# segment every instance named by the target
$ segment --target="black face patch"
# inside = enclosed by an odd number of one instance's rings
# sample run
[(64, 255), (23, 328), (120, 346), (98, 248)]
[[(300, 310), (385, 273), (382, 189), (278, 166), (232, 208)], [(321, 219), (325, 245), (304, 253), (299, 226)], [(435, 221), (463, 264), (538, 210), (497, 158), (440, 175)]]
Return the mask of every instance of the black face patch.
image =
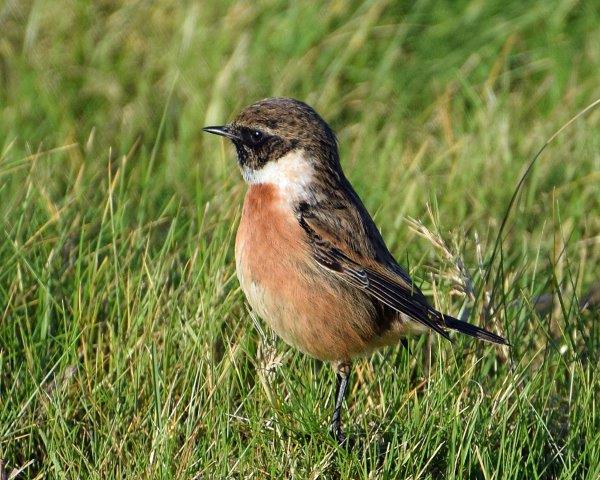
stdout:
[(234, 141), (235, 146), (238, 159), (238, 163), (242, 166), (245, 166), (248, 162), (249, 153), (248, 152), (245, 147), (242, 143), (238, 141)]
[(254, 169), (260, 169), (270, 161), (277, 160), (291, 150), (296, 147), (296, 142), (285, 139), (276, 135), (272, 135), (260, 130), (242, 126), (236, 127), (238, 139), (234, 140), (239, 164)]

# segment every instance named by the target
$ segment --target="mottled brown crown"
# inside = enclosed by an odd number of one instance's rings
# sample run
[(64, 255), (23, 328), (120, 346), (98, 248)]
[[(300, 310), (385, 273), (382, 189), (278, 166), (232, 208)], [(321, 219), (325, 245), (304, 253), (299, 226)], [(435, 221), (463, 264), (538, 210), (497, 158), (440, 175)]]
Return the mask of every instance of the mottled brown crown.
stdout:
[(245, 108), (235, 119), (232, 123), (233, 126), (262, 130), (266, 133), (270, 133), (295, 143), (296, 146), (310, 150), (321, 148), (328, 149), (338, 149), (335, 135), (329, 126), (313, 108), (303, 102), (289, 98), (269, 98), (257, 102)]
[(331, 169), (336, 169), (339, 165), (337, 143), (334, 133), (324, 120), (308, 104), (289, 98), (268, 98), (255, 103), (245, 108), (232, 123), (223, 127), (208, 127), (207, 131), (224, 135), (231, 139), (236, 148), (240, 165), (243, 173), (259, 170), (270, 162), (278, 160), (290, 152), (296, 150), (304, 150), (317, 164), (325, 164)]

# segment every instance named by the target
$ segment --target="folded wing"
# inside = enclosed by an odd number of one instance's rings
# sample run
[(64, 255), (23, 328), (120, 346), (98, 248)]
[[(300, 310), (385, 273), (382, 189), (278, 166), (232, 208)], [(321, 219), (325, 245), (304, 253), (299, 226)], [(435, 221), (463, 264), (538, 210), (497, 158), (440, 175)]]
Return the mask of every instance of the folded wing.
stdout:
[(319, 231), (318, 226), (308, 218), (300, 217), (300, 224), (306, 233), (315, 261), (323, 267), (336, 274), (345, 281), (364, 291), (384, 304), (397, 311), (430, 328), (449, 340), (449, 337), (440, 324), (440, 314), (429, 306), (425, 298), (418, 288), (392, 272), (387, 272), (384, 267), (378, 266), (375, 262), (365, 259), (361, 262), (354, 260), (333, 243), (334, 239), (328, 239), (327, 232)]
[(468, 323), (440, 313), (429, 305), (423, 294), (410, 280), (407, 274), (401, 271), (402, 275), (391, 270), (374, 259), (365, 257), (356, 251), (344, 251), (344, 242), (331, 233), (327, 223), (316, 217), (300, 213), (299, 221), (305, 233), (314, 259), (319, 265), (338, 276), (343, 280), (362, 290), (380, 302), (431, 329), (447, 339), (451, 339), (445, 329), (449, 328), (479, 339), (500, 344), (508, 344), (504, 338)]

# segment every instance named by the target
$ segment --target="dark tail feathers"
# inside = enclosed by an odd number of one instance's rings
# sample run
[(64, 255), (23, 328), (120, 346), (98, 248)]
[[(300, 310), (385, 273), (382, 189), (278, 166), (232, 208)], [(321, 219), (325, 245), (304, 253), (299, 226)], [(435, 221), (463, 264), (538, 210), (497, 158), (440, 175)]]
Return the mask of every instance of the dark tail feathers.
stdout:
[(510, 346), (510, 344), (502, 337), (464, 321), (462, 321), (448, 315), (443, 315), (445, 326), (449, 328), (478, 339), (502, 345)]

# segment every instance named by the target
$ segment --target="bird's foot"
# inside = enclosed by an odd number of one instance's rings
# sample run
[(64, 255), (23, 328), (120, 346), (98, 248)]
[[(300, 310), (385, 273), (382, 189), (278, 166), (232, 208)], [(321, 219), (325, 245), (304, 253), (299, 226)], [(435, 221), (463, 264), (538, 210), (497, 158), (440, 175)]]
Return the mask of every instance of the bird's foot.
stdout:
[(329, 433), (333, 436), (340, 446), (344, 446), (347, 445), (347, 439), (345, 435), (342, 430), (340, 422), (332, 422), (329, 428)]

